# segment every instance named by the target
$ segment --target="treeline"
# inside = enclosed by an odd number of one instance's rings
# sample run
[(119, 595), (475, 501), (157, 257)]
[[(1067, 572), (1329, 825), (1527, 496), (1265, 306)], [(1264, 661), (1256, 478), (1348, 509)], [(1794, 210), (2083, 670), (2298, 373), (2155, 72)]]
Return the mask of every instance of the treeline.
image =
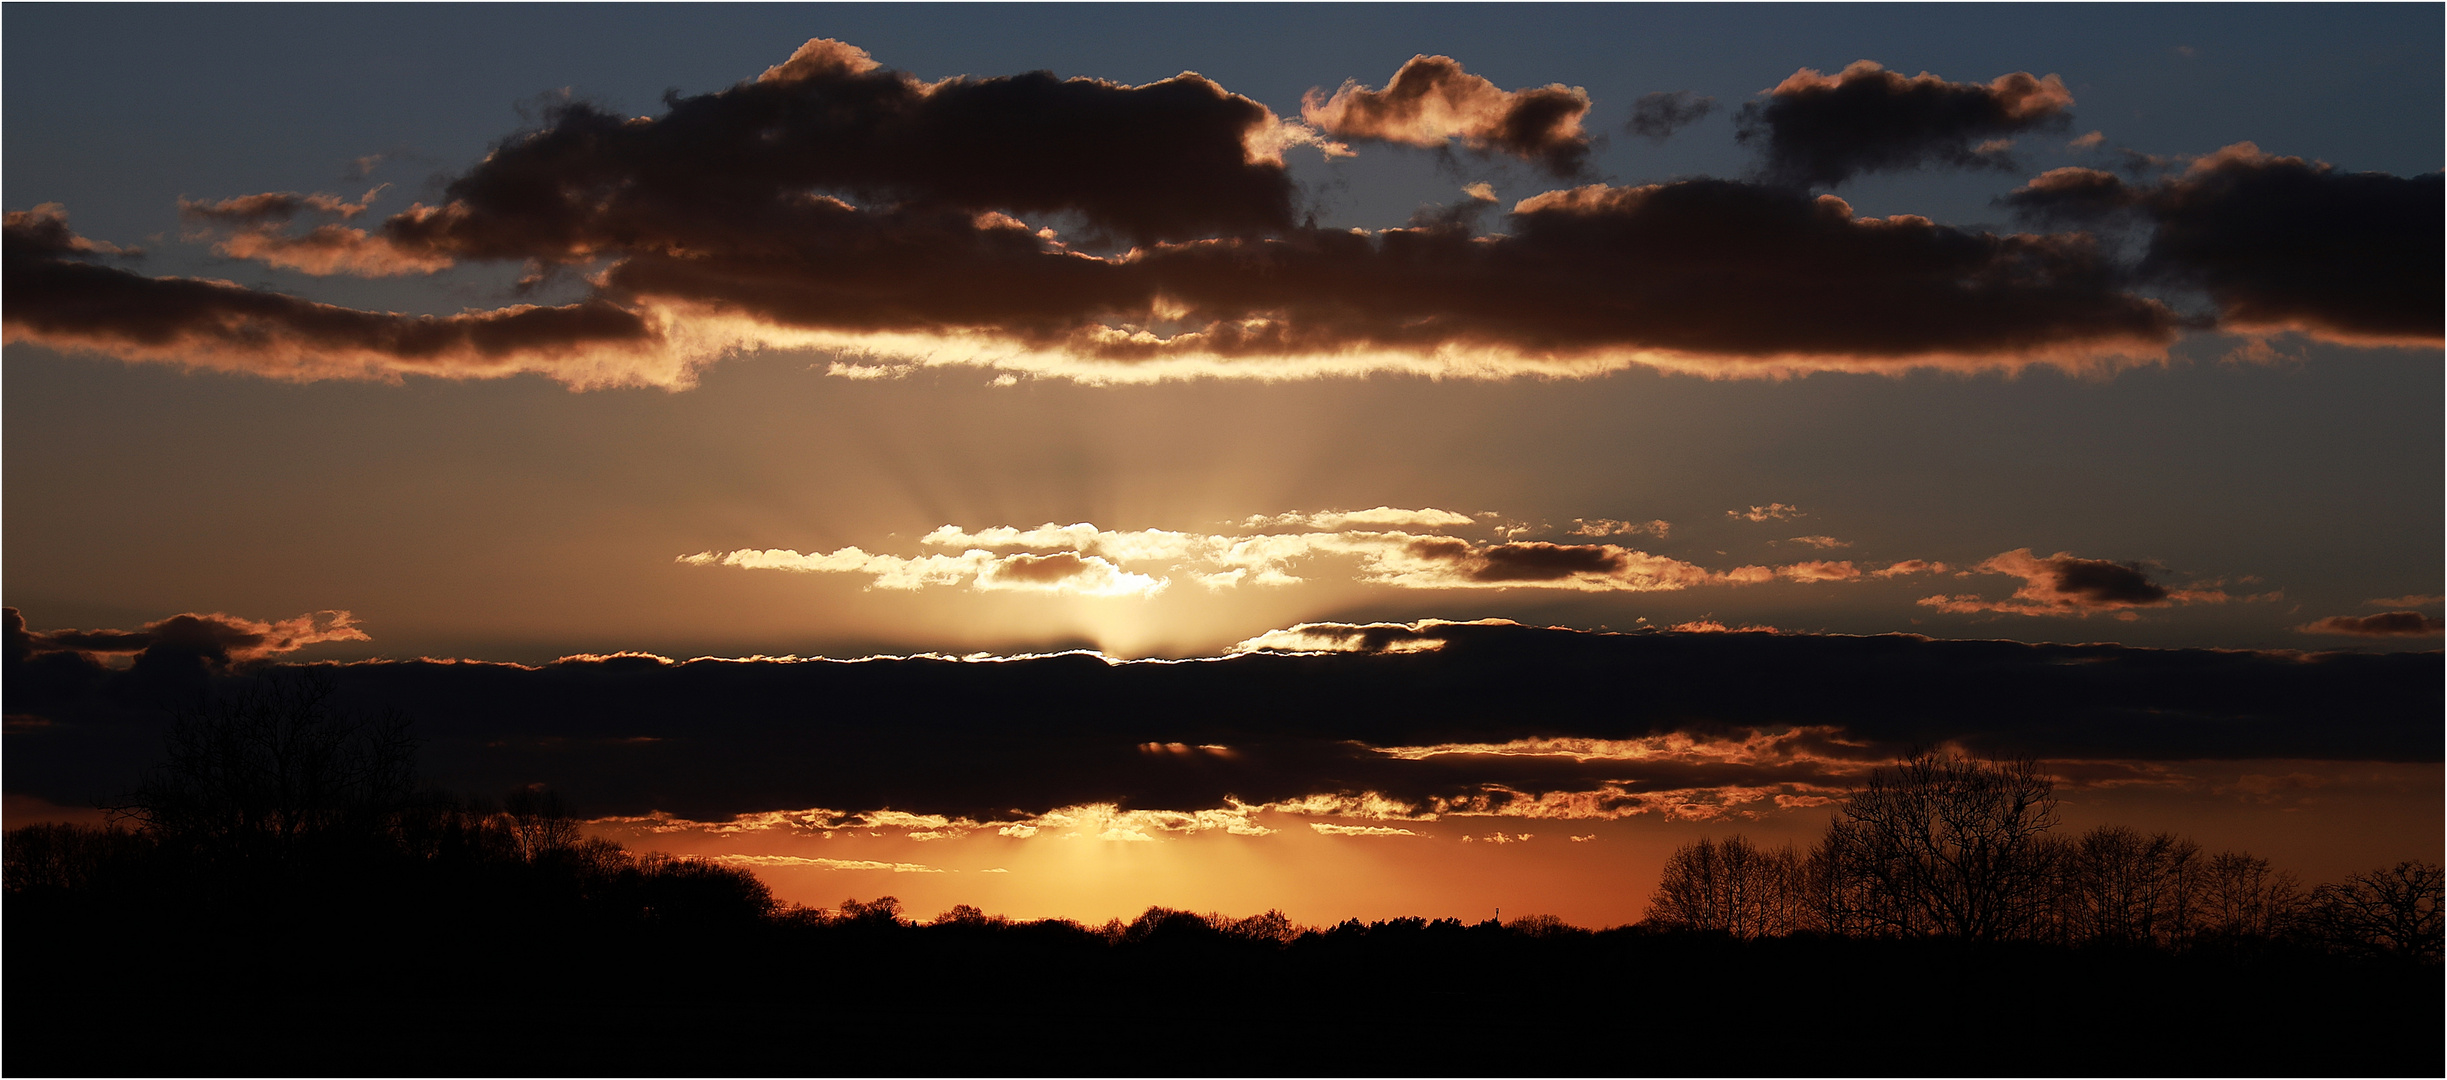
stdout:
[(525, 911), (596, 922), (741, 922), (767, 918), (776, 908), (768, 889), (750, 872), (699, 860), (633, 854), (608, 841), (584, 837), (561, 797), (548, 791), (516, 790), (497, 803), (459, 798), (421, 784), (415, 771), (415, 743), (398, 717), (359, 718), (332, 708), (330, 683), (303, 674), (259, 679), (179, 717), (167, 733), (164, 759), (112, 807), (109, 826), (33, 825), (6, 833), (5, 885), (13, 903), (37, 909), (61, 904), (114, 910), (175, 909), (187, 914), (314, 910), (318, 919), (405, 897), (428, 911)]
[(554, 793), (518, 790), (495, 802), (450, 798), (419, 783), (404, 724), (336, 713), (323, 686), (302, 678), (266, 681), (179, 718), (162, 764), (114, 808), (113, 827), (26, 826), (5, 835), (7, 1028), (0, 1073), (33, 1074), (992, 1074), (1409, 1073), (1413, 1074), (2427, 1073), (2439, 1070), (2436, 869), (2412, 929), (2393, 937), (2307, 931), (2355, 887), (2302, 891), (2258, 860), (2203, 855), (2178, 840), (2112, 830), (2055, 840), (2052, 791), (2030, 766), (1921, 756), (1879, 773), (1808, 854), (1716, 839), (1677, 851), (1647, 921), (1599, 931), (1536, 915), (1503, 923), (1409, 918), (1303, 928), (1276, 911), (1241, 918), (1158, 907), (1102, 925), (1001, 918), (965, 904), (920, 922), (890, 896), (823, 909), (780, 906), (752, 873), (714, 862), (634, 854), (582, 833)]
[(2305, 890), (2294, 875), (2244, 851), (2206, 853), (2194, 840), (2106, 824), (2074, 836), (2059, 835), (2053, 784), (2034, 764), (1920, 754), (1875, 772), (1808, 851), (1760, 847), (1740, 834), (1686, 844), (1669, 856), (1646, 916), (1651, 925), (1751, 938), (1812, 933), (1878, 938), (1953, 937), (1969, 940), (2180, 948), (2278, 942), (2372, 955), (2440, 960), (2442, 931), (2442, 872), (2440, 864), (2408, 861)]

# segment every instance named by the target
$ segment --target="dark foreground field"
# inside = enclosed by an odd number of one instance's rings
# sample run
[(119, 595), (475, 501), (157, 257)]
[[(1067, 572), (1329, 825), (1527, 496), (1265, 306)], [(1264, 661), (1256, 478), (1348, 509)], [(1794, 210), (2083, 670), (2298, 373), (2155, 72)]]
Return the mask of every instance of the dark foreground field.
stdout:
[(904, 923), (887, 918), (586, 918), (554, 905), (468, 907), (430, 896), (290, 898), (207, 912), (137, 911), (20, 892), (8, 900), (5, 1070), (9, 1075), (248, 1074), (1571, 1074), (2438, 1075), (2442, 1068), (2441, 976), (2435, 964), (2339, 956), (2263, 941), (2169, 951), (1803, 937), (1747, 941), (1708, 935), (1399, 921), (1272, 938), (1158, 910), (1117, 934), (1060, 923)]

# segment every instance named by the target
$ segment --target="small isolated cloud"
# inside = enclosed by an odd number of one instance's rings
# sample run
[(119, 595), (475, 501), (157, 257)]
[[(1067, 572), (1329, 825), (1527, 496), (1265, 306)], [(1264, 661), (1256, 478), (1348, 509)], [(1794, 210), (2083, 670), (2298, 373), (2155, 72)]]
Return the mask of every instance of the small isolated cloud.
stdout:
[(761, 854), (723, 854), (710, 857), (713, 861), (753, 867), (780, 867), (856, 871), (887, 871), (895, 873), (946, 873), (943, 869), (915, 863)]
[(1788, 542), (1802, 544), (1823, 549), (1848, 547), (1852, 546), (1850, 542), (1823, 535), (1813, 535), (1788, 538)]
[(2438, 635), (2447, 624), (2438, 617), (2411, 610), (2402, 610), (2363, 616), (2342, 615), (2327, 617), (2297, 628), (2304, 633), (2369, 637), (2410, 637)]
[(1666, 539), (1672, 524), (1661, 519), (1644, 522), (1633, 522), (1602, 518), (1592, 519), (1575, 518), (1571, 529), (1567, 530), (1567, 535), (1587, 537), (1646, 534), (1662, 539)]
[(1331, 97), (1314, 88), (1303, 97), (1302, 118), (1334, 138), (1376, 140), (1434, 149), (1444, 148), (1455, 139), (1474, 153), (1514, 155), (1564, 177), (1584, 170), (1591, 145), (1581, 123), (1591, 105), (1585, 90), (1557, 85), (1506, 92), (1485, 78), (1468, 73), (1451, 57), (1420, 55), (1405, 63), (1382, 91), (1348, 80)]
[(1346, 652), (1376, 654), (1435, 651), (1446, 644), (1440, 628), (1455, 625), (1519, 625), (1507, 620), (1480, 620), (1463, 624), (1430, 619), (1412, 623), (1372, 623), (1366, 624), (1304, 623), (1285, 629), (1272, 630), (1240, 642), (1227, 649), (1228, 654), (1268, 652)]
[(1776, 576), (1788, 580), (1802, 582), (1823, 582), (1856, 580), (1864, 575), (1851, 561), (1804, 561), (1775, 568)]
[(1677, 131), (1702, 119), (1713, 111), (1716, 99), (1688, 90), (1645, 94), (1636, 101), (1626, 127), (1627, 131), (1661, 143)]
[(2096, 149), (2105, 144), (2105, 137), (2102, 131), (2095, 130), (2070, 140), (2065, 144), (2067, 149), (2084, 151)]
[(1761, 624), (1745, 624), (1733, 627), (1713, 618), (1703, 618), (1670, 625), (1667, 630), (1679, 633), (1758, 633), (1775, 634), (1780, 632), (1777, 627)]
[(1314, 822), (1309, 827), (1320, 834), (1331, 836), (1371, 837), (1414, 836), (1420, 835), (1412, 830), (1388, 826), (1361, 826)]
[(1908, 77), (1861, 59), (1832, 77), (1804, 67), (1767, 93), (1766, 99), (1743, 107), (1738, 122), (1739, 139), (1764, 144), (1764, 173), (1775, 182), (1801, 187), (1834, 187), (1861, 173), (1907, 171), (1934, 164), (1966, 168), (2010, 168), (1999, 142), (2022, 132), (2064, 127), (2073, 98), (2057, 75), (2008, 74), (1985, 84), (1948, 82), (1926, 72)]
[(1380, 506), (1368, 510), (1307, 513), (1293, 512), (1269, 516), (1253, 515), (1242, 522), (1245, 528), (1300, 527), (1337, 531), (1359, 526), (1386, 528), (1419, 527), (1458, 527), (1473, 524), (1475, 519), (1469, 515), (1429, 507), (1414, 510)]
[(1796, 506), (1779, 503), (1772, 503), (1762, 506), (1752, 506), (1745, 510), (1727, 510), (1727, 517), (1752, 522), (1762, 522), (1772, 520), (1785, 520), (1808, 515)]
[(2231, 597), (2212, 588), (2171, 589), (2155, 582), (2142, 564), (2076, 557), (2067, 552), (2039, 558), (2026, 548), (1996, 555), (1972, 568), (1970, 572), (2014, 576), (2024, 582), (2008, 599), (1992, 600), (1975, 595), (1933, 596), (1919, 600), (1919, 605), (1955, 613), (1993, 612), (2030, 615), (2087, 616), (2098, 613), (2112, 613), (2130, 619), (2133, 609), (2195, 603), (2223, 603)]

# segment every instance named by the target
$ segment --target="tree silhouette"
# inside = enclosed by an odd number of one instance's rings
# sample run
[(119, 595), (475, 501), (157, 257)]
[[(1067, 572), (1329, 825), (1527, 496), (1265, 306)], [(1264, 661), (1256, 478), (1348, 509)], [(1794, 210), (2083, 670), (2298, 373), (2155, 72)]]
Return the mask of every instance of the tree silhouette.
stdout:
[(2030, 760), (1997, 760), (1921, 752), (1876, 771), (1831, 823), (1811, 862), (1828, 927), (1839, 932), (1908, 936), (1943, 935), (1992, 942), (2024, 932), (2044, 901), (2048, 858), (2040, 836), (2057, 822), (2053, 784)]
[(332, 681), (315, 670), (290, 668), (257, 675), (217, 698), (207, 699), (179, 715), (166, 736), (165, 757), (119, 805), (109, 808), (115, 820), (132, 821), (168, 847), (213, 863), (268, 861), (279, 865), (380, 841), (416, 793), (415, 743), (403, 718), (360, 719), (334, 707)]
[(2406, 861), (2387, 868), (2349, 876), (2343, 883), (2324, 884), (2312, 892), (2307, 916), (2313, 933), (2330, 944), (2350, 950), (2437, 960), (2442, 954), (2442, 869), (2440, 864)]
[(1649, 919), (1660, 925), (1685, 929), (1726, 932), (1741, 938), (1783, 935), (1799, 929), (1805, 891), (1803, 860), (1789, 847), (1763, 851), (1744, 836), (1736, 835), (1719, 840), (1701, 839), (1677, 849), (1668, 859), (1649, 907)]
[(2195, 899), (2203, 870), (2198, 844), (2169, 833), (2144, 834), (2121, 825), (2103, 825), (2081, 835), (2054, 853), (2059, 873), (2059, 897), (2051, 906), (2062, 934), (2071, 940), (2145, 944), (2171, 944), (2185, 935), (2193, 924)]
[(2304, 897), (2294, 874), (2273, 868), (2269, 860), (2241, 852), (2224, 852), (2210, 858), (2203, 866), (2196, 909), (2199, 931), (2225, 938), (2272, 937), (2286, 929), (2298, 914)]

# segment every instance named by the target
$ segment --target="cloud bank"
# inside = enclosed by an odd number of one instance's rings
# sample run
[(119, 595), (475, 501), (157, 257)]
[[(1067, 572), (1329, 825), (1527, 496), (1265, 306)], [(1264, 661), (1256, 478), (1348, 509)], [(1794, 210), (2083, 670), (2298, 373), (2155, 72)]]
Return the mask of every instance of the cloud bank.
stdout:
[[(475, 793), (547, 782), (598, 815), (667, 815), (704, 823), (792, 808), (847, 808), (779, 822), (813, 830), (844, 823), (950, 836), (965, 828), (1138, 830), (1259, 828), (1253, 809), (1392, 824), (1459, 815), (1572, 818), (1724, 815), (1831, 797), (1871, 767), (1912, 746), (1951, 746), (2077, 763), (2090, 773), (2148, 777), (2184, 761), (2274, 758), (2438, 762), (2440, 653), (2273, 653), (1758, 633), (1590, 633), (1493, 622), (1308, 625), (1262, 636), (1228, 659), (1120, 662), (1081, 653), (976, 663), (939, 659), (669, 661), (649, 656), (571, 658), (538, 667), (474, 662), (376, 661), (319, 666), (349, 708), (398, 708), (415, 720), (433, 779)], [(236, 676), (199, 664), (179, 685), (108, 667), (12, 620), (7, 674), (11, 716), (42, 720), (9, 735), (8, 790), (70, 805), (123, 788), (156, 752), (166, 706)]]
[[(374, 196), (272, 192), (182, 203), (192, 234), (221, 254), (308, 276), (415, 277), (491, 263), (523, 266), (529, 283), (581, 284), (578, 301), (421, 314), (356, 309), (215, 279), (151, 276), (105, 263), (121, 249), (68, 231), (65, 209), (50, 203), (7, 216), (6, 340), (126, 359), (298, 379), (544, 375), (572, 386), (689, 386), (706, 363), (765, 348), (849, 350), (882, 360), (836, 367), (870, 377), (941, 365), (1100, 383), (1212, 377), (1287, 379), (1397, 372), (1444, 377), (1588, 376), (1640, 365), (1712, 375), (2056, 364), (2087, 370), (2158, 357), (2185, 330), (2209, 326), (2137, 286), (2206, 292), (2223, 327), (2297, 327), (2363, 343), (2437, 340), (2437, 179), (2333, 173), (2292, 159), (2230, 154), (2148, 189), (2058, 171), (2009, 198), (2029, 215), (2085, 231), (1995, 234), (1902, 214), (1875, 219), (1807, 188), (1878, 170), (2003, 163), (2000, 139), (2060, 124), (2071, 98), (2053, 75), (1961, 84), (1856, 64), (1835, 76), (1800, 71), (1743, 111), (1744, 137), (1761, 147), (1766, 179), (1586, 185), (1534, 194), (1499, 212), (1483, 186), (1463, 208), (1376, 231), (1313, 227), (1284, 156), (1391, 142), (1521, 158), (1560, 175), (1586, 171), (1588, 96), (1565, 86), (1504, 90), (1447, 57), (1415, 56), (1381, 90), (1350, 82), (1288, 119), (1195, 73), (1138, 86), (1042, 73), (922, 81), (842, 42), (816, 39), (753, 79), (634, 118), (579, 101), (559, 106), (421, 201), (376, 220)], [(2138, 267), (2095, 232), (2106, 212), (2146, 212), (2155, 238)], [(1644, 104), (1643, 131), (1668, 131), (1702, 111), (1697, 98)]]

